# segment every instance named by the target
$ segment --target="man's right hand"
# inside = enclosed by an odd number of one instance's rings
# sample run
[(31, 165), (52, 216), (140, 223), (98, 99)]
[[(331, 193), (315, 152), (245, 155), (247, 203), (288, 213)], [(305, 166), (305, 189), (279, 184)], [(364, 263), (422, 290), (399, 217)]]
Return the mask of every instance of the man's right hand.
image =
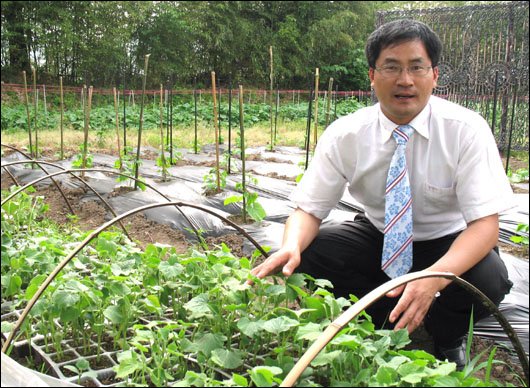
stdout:
[[(269, 257), (260, 265), (252, 269), (251, 274), (261, 279), (268, 275), (277, 273), (281, 271), (286, 276), (290, 276), (293, 272), (300, 264), (301, 258), (299, 249), (292, 249), (282, 248)], [(249, 279), (248, 284), (254, 284)]]
[[(268, 275), (282, 271), (285, 276), (290, 276), (296, 268), (300, 265), (301, 259), (301, 253), (311, 243), (318, 233), (321, 220), (307, 213), (299, 208), (288, 218), (285, 227), (282, 248), (269, 257), (261, 264), (252, 270), (251, 274), (261, 279)], [(249, 279), (248, 284), (254, 284)]]

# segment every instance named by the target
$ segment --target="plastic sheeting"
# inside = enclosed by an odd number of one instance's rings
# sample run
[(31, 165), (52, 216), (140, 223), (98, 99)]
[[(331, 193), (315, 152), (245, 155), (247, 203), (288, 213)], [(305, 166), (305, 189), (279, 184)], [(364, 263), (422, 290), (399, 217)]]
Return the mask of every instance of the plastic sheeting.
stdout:
[[(235, 173), (228, 176), (225, 191), (212, 196), (205, 196), (204, 177), (212, 168), (199, 165), (189, 165), (169, 168), (170, 182), (160, 182), (160, 171), (153, 160), (144, 160), (139, 172), (146, 182), (154, 186), (173, 201), (182, 201), (206, 207), (225, 217), (241, 213), (241, 202), (224, 206), (224, 199), (241, 194), (235, 191), (235, 184), (241, 181), (241, 173)], [(296, 206), (288, 200), (288, 196), (295, 186), (294, 182), (253, 174), (258, 180), (258, 185), (249, 185), (249, 189), (258, 192), (258, 201), (264, 208), (267, 215), (262, 222), (242, 226), (262, 246), (270, 247), (272, 253), (280, 248), (283, 232), (283, 225)], [(500, 309), (515, 329), (527, 353), (529, 353), (529, 333), (528, 288), (529, 262), (501, 253), (501, 257), (506, 265), (514, 287), (501, 304)], [(276, 147), (273, 153), (263, 147), (247, 149), (247, 154), (259, 154), (261, 161), (248, 161), (246, 167), (262, 174), (275, 173), (293, 179), (303, 170), (297, 164), (306, 159), (303, 151), (295, 147)], [(100, 194), (104, 195), (117, 214), (148, 204), (166, 201), (160, 195), (148, 189), (144, 191), (133, 191), (114, 197), (108, 195), (116, 186), (125, 184), (116, 182), (116, 177), (96, 172), (87, 172), (88, 181)], [(225, 224), (217, 217), (190, 207), (183, 207), (183, 211), (204, 237), (219, 236), (235, 232), (233, 228)], [(517, 194), (518, 207), (500, 217), (501, 241), (511, 243), (509, 237), (513, 236), (518, 223), (528, 223), (528, 194)], [(184, 233), (188, 239), (194, 240), (195, 236), (189, 229), (190, 225), (174, 207), (161, 207), (144, 212), (146, 217), (158, 223), (165, 224)], [(328, 224), (351, 220), (363, 208), (346, 191), (339, 204), (322, 223)], [(495, 319), (491, 317), (475, 323), (475, 335), (486, 337), (511, 348), (511, 343)], [(186, 162), (202, 163), (215, 161), (215, 146), (204, 146), (198, 155), (183, 149), (174, 149), (174, 156), (178, 151)], [(21, 183), (25, 184), (44, 174), (38, 169), (31, 170), (20, 165), (9, 169)], [(115, 159), (107, 155), (94, 154), (94, 167), (112, 169)], [(55, 178), (67, 187), (79, 187), (81, 183), (65, 174)], [(255, 249), (254, 245), (245, 239), (243, 250), (249, 256)], [(6, 158), (1, 161), (24, 160), (20, 155), (12, 154)], [(83, 200), (98, 200), (94, 194), (88, 191)], [(60, 165), (69, 169), (72, 161), (61, 161)], [(52, 167), (45, 166), (50, 173), (58, 170)], [(142, 151), (159, 152), (153, 149), (146, 148)], [(241, 163), (235, 159), (234, 163), (237, 167)], [(107, 218), (112, 218), (109, 211)]]

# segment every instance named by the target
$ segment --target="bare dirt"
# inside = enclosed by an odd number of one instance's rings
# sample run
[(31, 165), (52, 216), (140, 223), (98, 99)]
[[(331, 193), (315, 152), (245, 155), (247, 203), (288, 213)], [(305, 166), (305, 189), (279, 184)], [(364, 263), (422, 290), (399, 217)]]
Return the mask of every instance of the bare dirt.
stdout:
[[(74, 222), (77, 227), (85, 231), (96, 229), (106, 222), (107, 209), (95, 201), (79, 202), (85, 194), (85, 188), (69, 189), (63, 189), (75, 212), (75, 218), (69, 217), (70, 212), (64, 200), (54, 185), (38, 189), (35, 195), (44, 196), (44, 202), (50, 206), (47, 217), (61, 225)], [(156, 242), (173, 246), (180, 253), (186, 252), (193, 244), (188, 241), (182, 232), (174, 230), (168, 226), (157, 224), (149, 220), (142, 214), (138, 214), (124, 221), (131, 237), (144, 249), (147, 244)], [(494, 365), (491, 372), (491, 379), (495, 380), (504, 385), (511, 384), (518, 386), (524, 386), (516, 376), (525, 377), (521, 366), (513, 361), (508, 351), (498, 347), (494, 359), (503, 361), (503, 363)], [(239, 257), (243, 257), (243, 237), (237, 234), (230, 234), (215, 238), (207, 238), (206, 242), (210, 248), (220, 247), (223, 242), (229, 247), (233, 254)], [(432, 339), (421, 325), (411, 336), (412, 343), (408, 347), (414, 349), (422, 349), (431, 353), (435, 352)], [(489, 355), (494, 346), (493, 342), (481, 337), (474, 337), (471, 352), (471, 359), (486, 349), (481, 361), (487, 361)], [(7, 174), (2, 174), (1, 187), (3, 191), (7, 189), (14, 183)], [(522, 252), (505, 244), (501, 249), (511, 249), (510, 253), (519, 256), (524, 255), (528, 260), (528, 251)], [(485, 374), (484, 370), (480, 370), (475, 376), (483, 378)], [(515, 162), (510, 162), (511, 166), (515, 166)], [(118, 192), (112, 195), (119, 195), (122, 193)]]

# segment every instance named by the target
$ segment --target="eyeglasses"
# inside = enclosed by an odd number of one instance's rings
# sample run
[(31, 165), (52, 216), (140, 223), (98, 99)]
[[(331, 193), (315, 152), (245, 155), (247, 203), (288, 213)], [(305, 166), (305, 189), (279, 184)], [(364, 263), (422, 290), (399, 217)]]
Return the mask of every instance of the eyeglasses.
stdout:
[(398, 77), (401, 73), (405, 68), (409, 75), (413, 77), (423, 77), (427, 75), (432, 66), (424, 66), (416, 65), (409, 67), (404, 67), (396, 65), (387, 65), (379, 68), (373, 68), (378, 71), (379, 71), (381, 75), (385, 78), (393, 78)]

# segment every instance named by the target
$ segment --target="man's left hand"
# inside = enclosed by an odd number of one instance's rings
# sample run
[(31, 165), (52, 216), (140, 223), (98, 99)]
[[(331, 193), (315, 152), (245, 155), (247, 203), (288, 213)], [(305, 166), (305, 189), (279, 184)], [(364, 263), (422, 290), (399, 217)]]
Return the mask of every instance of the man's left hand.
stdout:
[(403, 294), (395, 307), (390, 314), (389, 322), (393, 323), (401, 316), (394, 328), (395, 331), (406, 327), (410, 335), (420, 324), (423, 320), (430, 307), (433, 300), (437, 292), (443, 289), (448, 283), (446, 279), (432, 278), (417, 280), (401, 286), (387, 293), (387, 297), (396, 297)]

